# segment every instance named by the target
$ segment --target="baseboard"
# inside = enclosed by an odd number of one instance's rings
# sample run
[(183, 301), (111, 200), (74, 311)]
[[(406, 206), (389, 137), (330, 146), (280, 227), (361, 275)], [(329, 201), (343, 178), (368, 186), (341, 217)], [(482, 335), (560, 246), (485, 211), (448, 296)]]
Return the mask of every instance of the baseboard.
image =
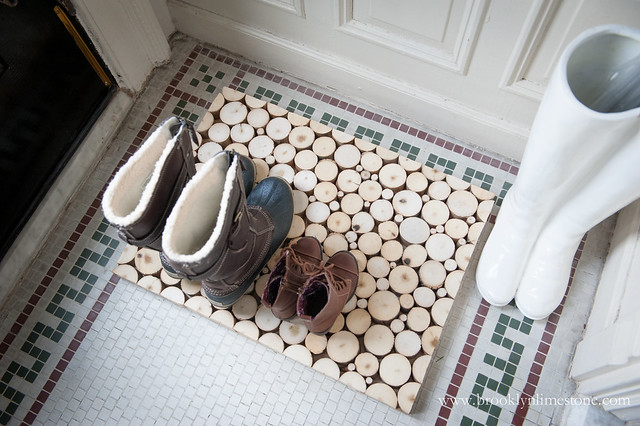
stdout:
[(232, 20), (212, 12), (189, 4), (181, 0), (169, 0), (168, 6), (178, 31), (276, 69), (282, 70), (299, 78), (336, 91), (340, 94), (362, 102), (386, 109), (433, 130), (509, 158), (521, 159), (529, 129), (503, 120), (467, 105), (443, 97), (432, 91), (380, 73), (350, 60), (318, 51), (308, 46)]
[(133, 104), (134, 99), (122, 91), (118, 91), (113, 96), (72, 157), (58, 177), (5, 256), (0, 263), (0, 307), (29, 265), (36, 256), (48, 234), (52, 230), (70, 198), (104, 152), (109, 142), (117, 132), (119, 124), (126, 115)]

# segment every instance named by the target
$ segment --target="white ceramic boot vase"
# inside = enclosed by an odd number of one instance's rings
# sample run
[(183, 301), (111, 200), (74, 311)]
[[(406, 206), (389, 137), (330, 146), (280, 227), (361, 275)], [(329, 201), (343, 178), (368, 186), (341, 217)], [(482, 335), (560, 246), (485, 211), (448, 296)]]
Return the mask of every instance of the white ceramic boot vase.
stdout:
[(523, 314), (533, 319), (543, 319), (552, 313), (561, 302), (568, 285), (573, 258), (584, 234), (595, 225), (636, 199), (640, 196), (640, 30), (614, 26), (605, 26), (584, 34), (569, 47), (560, 64), (566, 71), (569, 86), (575, 96), (576, 108), (584, 108), (584, 114), (594, 123), (599, 123), (603, 129), (613, 129), (608, 137), (600, 137), (598, 142), (607, 149), (595, 167), (581, 166), (587, 172), (585, 180), (566, 198), (557, 207), (542, 229), (529, 258), (516, 294), (516, 303)]
[[(621, 57), (609, 49), (613, 38), (598, 48), (599, 52), (592, 52), (590, 48), (584, 49), (585, 41), (604, 36), (605, 41), (619, 32), (632, 33), (636, 30), (618, 26), (597, 27), (584, 33), (567, 47), (555, 69), (535, 118), (516, 181), (504, 199), (494, 227), (481, 254), (476, 275), (477, 286), (481, 294), (489, 303), (499, 306), (506, 305), (514, 298), (530, 254), (543, 226), (550, 216), (602, 162), (610, 153), (629, 140), (630, 129), (637, 125), (625, 112), (620, 117), (596, 112), (575, 98), (574, 88), (570, 87), (568, 63), (572, 57), (571, 77), (574, 83), (583, 82), (588, 96), (598, 96), (602, 91), (590, 93), (591, 78), (596, 80), (610, 77), (611, 61), (618, 65), (633, 57), (633, 46), (628, 46), (625, 54)], [(590, 62), (595, 62), (600, 70), (580, 68)]]

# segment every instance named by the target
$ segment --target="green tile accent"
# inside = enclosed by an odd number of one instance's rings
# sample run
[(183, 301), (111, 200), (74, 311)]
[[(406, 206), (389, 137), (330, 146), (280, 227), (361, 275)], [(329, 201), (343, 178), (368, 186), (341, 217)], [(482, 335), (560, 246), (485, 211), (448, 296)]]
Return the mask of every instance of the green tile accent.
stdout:
[(428, 158), (425, 163), (428, 167), (441, 170), (447, 174), (452, 175), (457, 165), (457, 163), (451, 160), (447, 160), (446, 158), (440, 157), (434, 154), (430, 154)]
[(225, 73), (221, 71), (218, 71), (215, 76), (218, 79), (222, 79), (225, 75)]
[(498, 418), (497, 416), (493, 416), (489, 415), (487, 419), (485, 425), (488, 426), (497, 426), (498, 424)]
[(315, 108), (299, 102), (295, 100), (291, 100), (289, 104), (286, 109), (291, 112), (298, 114), (306, 118), (311, 118), (314, 112), (315, 112)]
[(517, 367), (514, 363), (508, 362), (507, 361), (505, 369), (505, 373), (510, 375), (514, 376), (516, 371)]
[(498, 387), (499, 383), (497, 381), (493, 379), (489, 379), (488, 384), (487, 382), (487, 387), (490, 389), (495, 391)]
[(500, 370), (504, 370), (506, 366), (506, 361), (500, 358), (496, 358), (494, 363), (493, 366)]
[(200, 66), (199, 71), (203, 73), (206, 73), (207, 72), (209, 68), (208, 66), (203, 64), (203, 65)]
[(391, 144), (391, 150), (399, 153), (410, 159), (415, 160), (420, 152), (420, 148), (413, 146), (409, 143), (403, 142), (397, 139), (394, 139)]
[(363, 126), (358, 126), (354, 134), (355, 137), (358, 138), (365, 139), (377, 145), (380, 145), (384, 136), (382, 133), (367, 128)]
[(335, 116), (325, 112), (319, 121), (321, 123), (329, 126), (335, 128), (340, 131), (344, 131), (350, 122), (337, 116)]
[(484, 362), (489, 365), (493, 367), (496, 357), (488, 353), (486, 353), (484, 358)]
[(504, 324), (496, 324), (495, 331), (495, 333), (499, 334), (500, 336), (504, 336), (506, 332), (507, 328)]
[(468, 166), (465, 171), (462, 179), (467, 182), (475, 184), (480, 187), (487, 190), (491, 190), (491, 186), (494, 181), (494, 177), (490, 175), (474, 169)]
[(190, 81), (190, 85), (196, 87), (198, 86), (199, 82), (200, 81), (194, 78)]
[[(274, 90), (267, 89), (261, 86), (256, 89), (254, 96), (255, 98), (270, 101), (276, 105), (282, 99), (282, 95), (273, 91)], [(241, 82), (239, 87), (243, 87)]]
[(495, 344), (500, 345), (502, 341), (502, 337), (499, 334), (495, 333), (492, 335), (491, 342)]
[(465, 416), (464, 416), (461, 421), (460, 425), (463, 426), (472, 426), (473, 424), (473, 420)]
[(509, 182), (504, 182), (501, 190), (496, 200), (496, 205), (500, 206), (506, 194), (513, 184)]

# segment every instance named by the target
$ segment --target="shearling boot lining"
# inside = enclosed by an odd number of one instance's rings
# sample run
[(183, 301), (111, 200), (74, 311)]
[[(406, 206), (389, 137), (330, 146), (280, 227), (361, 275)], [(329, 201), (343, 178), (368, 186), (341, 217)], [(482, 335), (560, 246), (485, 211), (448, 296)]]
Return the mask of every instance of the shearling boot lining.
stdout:
[(155, 188), (160, 178), (160, 172), (167, 158), (176, 144), (176, 137), (172, 137), (170, 128), (179, 122), (174, 116), (153, 132), (133, 156), (120, 168), (107, 188), (102, 199), (102, 207), (106, 219), (114, 225), (124, 227), (130, 226), (140, 219), (147, 208)]
[(227, 208), (232, 190), (237, 179), (238, 156), (234, 156), (231, 166), (228, 165), (228, 157), (224, 155), (217, 155), (207, 162), (198, 172), (185, 187), (167, 220), (163, 234), (162, 243), (163, 250), (170, 259), (177, 262), (188, 263), (198, 262), (203, 259), (211, 252), (221, 236), (223, 225), (226, 219)]

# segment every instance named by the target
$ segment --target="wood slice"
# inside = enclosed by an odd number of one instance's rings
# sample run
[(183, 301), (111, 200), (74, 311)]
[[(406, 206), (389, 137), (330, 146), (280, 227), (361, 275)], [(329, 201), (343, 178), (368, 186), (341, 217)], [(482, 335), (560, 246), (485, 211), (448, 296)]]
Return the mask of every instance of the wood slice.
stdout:
[(336, 187), (333, 183), (329, 182), (320, 182), (313, 188), (313, 193), (317, 200), (325, 203), (329, 203), (337, 198), (338, 191)]
[(457, 240), (466, 237), (469, 230), (469, 225), (464, 221), (460, 219), (456, 218), (448, 219), (444, 226), (444, 230), (446, 234), (454, 240)]
[(491, 213), (494, 204), (494, 200), (486, 200), (479, 203), (478, 208), (476, 214), (479, 221), (486, 222), (488, 219)]
[(329, 357), (338, 364), (343, 364), (352, 361), (357, 355), (359, 351), (359, 343), (357, 338), (353, 333), (343, 330), (334, 334), (328, 339), (326, 351)]
[(305, 346), (297, 344), (292, 346), (286, 347), (282, 353), (286, 356), (293, 359), (298, 362), (304, 365), (311, 367), (313, 362), (313, 358), (311, 353)]
[(226, 100), (226, 101), (230, 102), (241, 101), (245, 96), (245, 94), (229, 87), (226, 86), (222, 88), (222, 94)]
[(443, 201), (447, 199), (447, 197), (451, 194), (452, 190), (450, 186), (444, 181), (437, 181), (430, 184), (427, 190), (427, 193), (431, 199)]
[(397, 295), (389, 291), (380, 291), (373, 294), (368, 301), (369, 302), (368, 307), (369, 312), (374, 319), (380, 322), (388, 322), (397, 316), (400, 311), (400, 306)]
[[(398, 159), (399, 155), (399, 154), (381, 146), (377, 146), (376, 149), (376, 154), (382, 158), (385, 164), (389, 163), (394, 162)], [(400, 167), (402, 166), (397, 166)]]
[(198, 314), (203, 316), (208, 317), (212, 314), (213, 308), (211, 304), (206, 297), (200, 296), (193, 296), (187, 300), (184, 304), (185, 307)]
[(426, 250), (424, 246), (419, 244), (414, 244), (406, 247), (404, 250), (402, 257), (402, 263), (413, 268), (421, 266), (425, 262), (427, 258), (427, 254)]
[(222, 309), (220, 310), (216, 310), (208, 317), (217, 323), (226, 327), (232, 329), (235, 323), (235, 319), (230, 311)]
[(452, 259), (446, 259), (443, 264), (446, 270), (449, 272), (453, 271), (457, 269), (457, 263)]
[(331, 328), (330, 327), (329, 333), (336, 333), (342, 330), (343, 327), (345, 322), (343, 314), (339, 314)]
[(293, 128), (289, 134), (289, 143), (299, 150), (303, 150), (311, 147), (315, 139), (315, 135), (313, 131), (310, 127), (303, 126)]
[(379, 362), (376, 356), (368, 352), (363, 352), (358, 354), (354, 361), (355, 367), (357, 372), (363, 376), (366, 377), (374, 376), (378, 371), (379, 366)]
[(382, 191), (382, 187), (378, 182), (369, 180), (362, 182), (358, 189), (358, 193), (364, 201), (372, 202), (379, 199)]
[(447, 202), (448, 207), (454, 217), (465, 218), (469, 216), (473, 216), (478, 208), (478, 201), (472, 193), (464, 190), (456, 190), (448, 197)]
[(443, 265), (439, 262), (434, 260), (429, 260), (424, 263), (420, 266), (419, 272), (420, 282), (425, 286), (431, 289), (436, 289), (442, 286), (446, 278), (447, 272)]
[(448, 235), (443, 233), (444, 234), (437, 234), (430, 236), (426, 243), (426, 248), (429, 258), (442, 262), (453, 257), (456, 247), (454, 241)]
[(324, 124), (314, 120), (310, 120), (309, 127), (313, 130), (316, 135), (321, 136), (327, 135), (331, 133), (332, 132), (332, 128)]
[(376, 173), (382, 168), (383, 164), (382, 158), (373, 152), (364, 152), (361, 157), (360, 162), (364, 170), (368, 171), (372, 173)]
[(305, 214), (308, 220), (313, 223), (317, 223), (322, 224), (326, 222), (330, 214), (330, 210), (327, 204), (321, 202), (317, 202), (310, 203), (306, 210)]
[(397, 334), (404, 330), (405, 327), (404, 322), (397, 318), (393, 320), (392, 320), (389, 326), (389, 327), (394, 334)]
[(357, 191), (361, 183), (361, 177), (359, 173), (354, 170), (344, 170), (340, 172), (337, 178), (337, 187), (345, 193), (349, 193)]
[(222, 146), (220, 144), (213, 142), (205, 142), (198, 150), (198, 155), (197, 153), (198, 160), (202, 163), (206, 163), (210, 159), (216, 154), (222, 150)]
[(442, 331), (442, 326), (435, 325), (431, 326), (424, 331), (421, 338), (423, 351), (428, 355), (432, 355), (437, 345)]
[(124, 249), (119, 258), (117, 261), (118, 264), (125, 264), (129, 263), (134, 260), (135, 257), (138, 251), (138, 247), (133, 245), (127, 244)]
[(266, 346), (279, 353), (283, 353), (285, 345), (280, 336), (274, 333), (264, 333), (258, 340), (258, 342)]
[(363, 341), (366, 351), (378, 356), (383, 356), (387, 354), (392, 350), (394, 343), (394, 333), (387, 327), (380, 324), (373, 324), (365, 333)]
[(420, 384), (415, 382), (408, 382), (403, 385), (398, 391), (398, 405), (401, 410), (405, 413), (409, 414), (417, 397), (418, 392), (420, 388)]
[(294, 168), (286, 164), (277, 164), (269, 169), (269, 176), (277, 176), (282, 178), (286, 180), (290, 184), (294, 183), (295, 173)]
[[(269, 165), (262, 159), (252, 159), (254, 164), (256, 168), (256, 176), (255, 178), (256, 182), (259, 182), (265, 178), (269, 175)], [(291, 179), (293, 176), (292, 174)]]
[(417, 287), (419, 283), (418, 275), (413, 268), (405, 265), (399, 265), (390, 272), (389, 277), (390, 286), (396, 293), (403, 294), (408, 294), (413, 292)]
[(436, 296), (439, 298), (444, 298), (447, 294), (446, 288), (442, 287), (436, 290)]
[(306, 226), (305, 232), (305, 236), (310, 236), (314, 237), (321, 243), (323, 243), (327, 236), (328, 232), (326, 227), (321, 224), (317, 223), (312, 223)]
[(138, 280), (136, 284), (139, 286), (156, 294), (160, 294), (162, 290), (162, 283), (160, 279), (149, 275), (145, 275)]
[(447, 175), (441, 171), (439, 171), (425, 165), (423, 165), (421, 171), (428, 179), (428, 180), (432, 182), (444, 180), (445, 179)]
[(362, 335), (367, 331), (371, 324), (371, 315), (364, 309), (358, 308), (351, 311), (347, 316), (345, 321), (347, 329), (352, 333), (357, 336)]
[(428, 223), (421, 219), (416, 217), (411, 217), (402, 221), (399, 227), (400, 238), (407, 244), (422, 244), (426, 241), (430, 234), (430, 231)]
[(326, 349), (328, 339), (327, 339), (326, 335), (321, 335), (310, 333), (305, 337), (305, 345), (309, 351), (313, 354), (318, 355), (323, 353)]
[(362, 234), (358, 240), (358, 249), (368, 256), (372, 256), (379, 253), (382, 245), (382, 240), (378, 234), (373, 232), (368, 232), (363, 234)]
[(331, 134), (333, 139), (340, 145), (350, 143), (354, 140), (354, 136), (344, 132), (336, 129), (332, 129)]
[(455, 260), (461, 270), (466, 270), (474, 249), (474, 244), (467, 244), (458, 248), (455, 253)]
[(419, 383), (422, 383), (424, 379), (429, 365), (431, 361), (431, 355), (422, 355), (414, 360), (412, 366), (412, 375), (414, 380)]
[(274, 142), (269, 136), (264, 135), (254, 137), (249, 143), (248, 146), (249, 152), (253, 158), (258, 158), (262, 159), (265, 158), (273, 152), (274, 148)]
[(294, 163), (297, 170), (310, 170), (314, 169), (318, 162), (318, 158), (317, 158), (316, 154), (309, 150), (304, 150), (297, 153), (294, 160)]
[(440, 326), (443, 326), (445, 322), (450, 311), (451, 307), (453, 303), (453, 299), (447, 297), (443, 297), (435, 301), (435, 302), (431, 308), (431, 316), (434, 323)]
[(185, 294), (177, 287), (173, 286), (171, 287), (167, 287), (159, 294), (163, 297), (179, 305), (183, 305), (185, 301)]
[(395, 194), (392, 202), (395, 212), (402, 215), (406, 218), (407, 217), (415, 216), (419, 214), (423, 206), (421, 197), (416, 193), (412, 191), (408, 190), (402, 190)]
[(264, 109), (252, 109), (247, 115), (247, 123), (255, 129), (262, 129), (266, 127), (269, 122), (270, 118), (269, 113)]
[(246, 320), (237, 322), (233, 327), (233, 330), (246, 337), (252, 340), (258, 340), (259, 336), (259, 330), (257, 326), (252, 321)]
[(354, 145), (362, 152), (366, 152), (375, 151), (377, 147), (377, 145), (359, 138), (355, 138), (354, 141)]
[(422, 165), (422, 164), (416, 161), (403, 156), (399, 156), (398, 159), (398, 164), (409, 173), (415, 172), (420, 170)]
[(334, 155), (334, 159), (340, 168), (344, 170), (349, 169), (353, 169), (356, 165), (360, 163), (361, 156), (361, 152), (356, 146), (352, 145), (340, 145), (335, 151)]
[(316, 166), (315, 165), (314, 171), (319, 181), (325, 181), (334, 182), (338, 174), (338, 165), (332, 160), (326, 159), (324, 160), (320, 160)]
[(432, 306), (436, 299), (436, 295), (434, 291), (426, 287), (417, 287), (413, 294), (414, 300), (416, 303), (418, 305), (425, 308), (428, 308)]
[(187, 295), (191, 296), (199, 294), (202, 290), (202, 286), (200, 281), (195, 281), (185, 278), (180, 281), (180, 289)]
[(249, 95), (245, 95), (244, 101), (247, 106), (251, 109), (261, 108), (261, 109), (265, 108), (267, 102), (264, 100), (255, 98), (255, 97)]
[(355, 294), (359, 298), (367, 298), (371, 296), (376, 290), (376, 282), (374, 277), (370, 274), (366, 272), (360, 272), (359, 279)]
[(394, 239), (383, 242), (381, 247), (380, 252), (383, 257), (390, 262), (396, 262), (402, 258), (403, 250), (403, 245), (398, 241)]
[(181, 280), (178, 278), (171, 277), (167, 272), (166, 270), (162, 269), (160, 274), (160, 278), (162, 282), (166, 285), (174, 285), (178, 284)]
[(390, 386), (395, 387), (401, 386), (408, 381), (411, 375), (411, 364), (405, 356), (397, 353), (393, 353), (385, 356), (380, 363), (379, 370), (379, 374), (381, 379)]
[(376, 282), (376, 286), (379, 291), (384, 291), (388, 290), (390, 286), (389, 281), (387, 278), (383, 277), (379, 278), (378, 278)]
[(279, 327), (279, 334), (282, 339), (286, 343), (290, 345), (299, 344), (303, 342), (308, 334), (308, 330), (304, 324), (299, 324), (293, 323), (286, 321), (282, 321)]
[(255, 316), (258, 308), (256, 300), (253, 296), (249, 295), (243, 295), (233, 304), (232, 308), (232, 312), (238, 320), (249, 320)]
[(395, 391), (388, 385), (384, 383), (374, 383), (368, 387), (365, 393), (369, 396), (393, 408), (397, 408), (397, 396)]
[(224, 106), (226, 101), (222, 93), (219, 93), (214, 99), (210, 105), (209, 104), (208, 111), (211, 112), (214, 116), (218, 116), (220, 109)]
[(449, 218), (449, 209), (445, 203), (441, 201), (437, 200), (430, 200), (423, 205), (421, 216), (429, 225), (433, 226), (444, 225)]
[(240, 123), (233, 126), (230, 131), (230, 136), (232, 141), (236, 143), (246, 144), (254, 137), (255, 133), (254, 128), (248, 124), (244, 123)]
[(220, 120), (230, 126), (238, 124), (244, 121), (247, 117), (248, 113), (248, 109), (243, 103), (235, 101), (236, 102), (230, 102), (224, 105), (221, 109), (219, 113)]
[(223, 122), (219, 122), (214, 124), (209, 128), (207, 133), (208, 137), (211, 141), (219, 144), (224, 147), (229, 143), (230, 139), (230, 126)]
[(416, 332), (422, 332), (427, 329), (430, 324), (430, 315), (427, 309), (420, 307), (414, 307), (407, 313), (407, 326), (412, 330)]
[(390, 270), (390, 266), (387, 260), (380, 256), (375, 256), (368, 259), (367, 264), (367, 271), (375, 278), (381, 278), (385, 277), (389, 274)]
[(206, 134), (208, 130), (212, 125), (214, 122), (214, 117), (212, 113), (208, 111), (203, 115), (203, 116), (196, 129), (197, 133), (204, 133)]
[(333, 233), (328, 235), (325, 239), (323, 243), (323, 248), (325, 253), (329, 256), (331, 256), (336, 253), (343, 250), (347, 250), (349, 245), (345, 238), (343, 234), (339, 233)]
[[(395, 222), (389, 221), (385, 221), (385, 222), (378, 224), (378, 232), (382, 239), (386, 241), (388, 240), (392, 240), (397, 238), (399, 234), (399, 230), (398, 226)], [(371, 208), (373, 208), (377, 201), (372, 204)]]
[(340, 369), (338, 365), (334, 361), (329, 358), (321, 358), (315, 362), (312, 367), (323, 374), (336, 380), (338, 380), (340, 375)]
[(350, 215), (354, 215), (362, 210), (364, 203), (363, 199), (356, 193), (349, 193), (344, 196), (340, 201), (340, 206), (343, 212)]
[(351, 224), (351, 228), (355, 233), (361, 234), (369, 232), (373, 230), (375, 223), (373, 217), (368, 213), (363, 211), (357, 213), (352, 217)]
[(389, 221), (393, 218), (394, 210), (392, 204), (388, 200), (380, 199), (376, 199), (371, 205), (369, 211), (372, 217), (378, 222), (385, 222)]
[(294, 209), (294, 214), (298, 215), (304, 212), (309, 204), (308, 200), (308, 196), (303, 192), (298, 190), (293, 190), (292, 193), (293, 197)]
[(310, 119), (301, 115), (292, 112), (288, 112), (287, 116), (287, 120), (295, 127), (302, 126), (307, 126), (309, 123)]
[(242, 144), (236, 143), (232, 143), (228, 145), (227, 145), (225, 149), (226, 150), (235, 152), (244, 156), (248, 158), (249, 154), (247, 146)]
[(464, 275), (464, 271), (460, 270), (457, 270), (450, 272), (445, 280), (444, 287), (446, 289), (447, 293), (451, 298), (455, 298), (457, 294), (461, 284), (462, 279)]
[(363, 377), (358, 373), (354, 371), (348, 371), (340, 377), (339, 381), (356, 390), (360, 392), (365, 392), (367, 386), (365, 381)]
[(467, 235), (467, 240), (471, 243), (476, 244), (481, 234), (484, 227), (484, 223), (482, 222), (476, 222), (469, 227), (469, 231)]
[(270, 120), (266, 127), (266, 133), (273, 141), (280, 142), (287, 139), (292, 129), (292, 125), (286, 118), (282, 117), (278, 117)]
[(318, 138), (313, 142), (312, 147), (313, 152), (320, 158), (323, 159), (331, 158), (333, 156), (336, 149), (336, 143), (333, 138), (328, 137), (324, 136)]
[(461, 179), (451, 175), (447, 175), (446, 177), (446, 181), (449, 185), (454, 191), (466, 191), (471, 186), (470, 183), (466, 182)]
[(265, 332), (270, 332), (277, 329), (282, 321), (274, 316), (270, 309), (265, 306), (261, 304), (256, 313), (255, 314), (255, 322), (259, 329)]
[(495, 198), (495, 194), (489, 191), (479, 187), (475, 185), (471, 185), (469, 189), (478, 200), (481, 201), (493, 200)]
[(408, 175), (407, 179), (405, 184), (407, 189), (421, 195), (427, 190), (429, 184), (426, 176), (420, 172), (413, 172)]
[(397, 164), (390, 163), (382, 167), (378, 175), (380, 183), (386, 188), (394, 190), (399, 190), (403, 188), (405, 184), (407, 176), (406, 171), (402, 167)]
[(143, 275), (150, 275), (158, 272), (162, 269), (162, 265), (160, 259), (160, 253), (155, 250), (147, 248), (141, 248), (136, 254), (134, 261), (136, 269)]
[(327, 228), (331, 231), (337, 233), (344, 233), (348, 232), (351, 226), (351, 218), (345, 213), (341, 211), (338, 211), (333, 213), (328, 217), (327, 222)]
[(268, 102), (266, 105), (269, 115), (274, 118), (280, 117), (284, 117), (288, 115), (288, 111), (286, 109), (279, 106), (275, 104)]
[(366, 268), (367, 264), (367, 259), (365, 255), (361, 251), (356, 249), (354, 249), (350, 250), (350, 252), (356, 259), (358, 266), (358, 267), (359, 272), (364, 272)]
[(421, 349), (421, 339), (419, 335), (415, 332), (411, 330), (406, 330), (399, 332), (396, 336), (394, 345), (396, 352), (406, 357), (412, 357), (419, 353)]

